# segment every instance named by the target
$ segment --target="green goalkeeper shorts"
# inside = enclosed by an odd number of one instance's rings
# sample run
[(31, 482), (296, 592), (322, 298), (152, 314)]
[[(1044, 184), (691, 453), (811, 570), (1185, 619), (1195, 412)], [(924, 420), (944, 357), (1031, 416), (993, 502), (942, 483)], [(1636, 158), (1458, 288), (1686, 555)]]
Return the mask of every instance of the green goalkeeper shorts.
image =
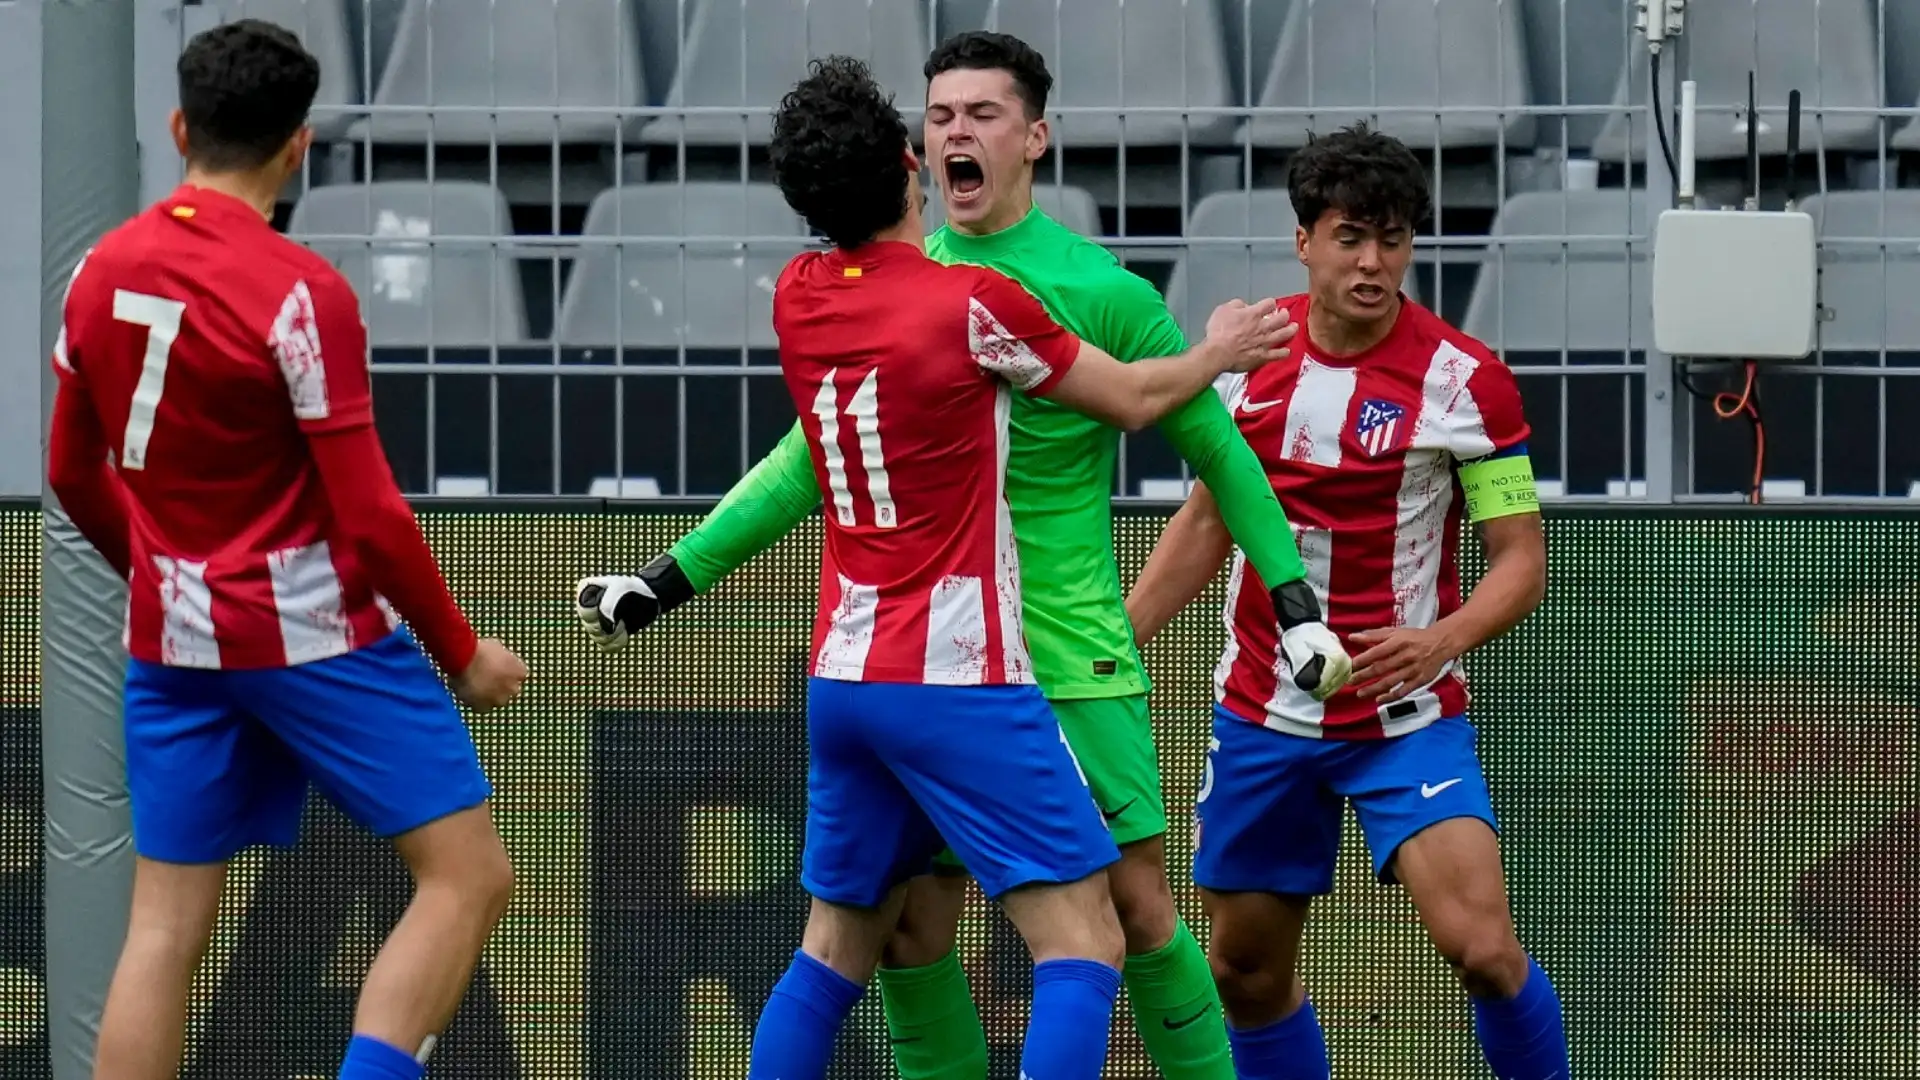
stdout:
[[(1123, 846), (1164, 834), (1167, 826), (1164, 797), (1145, 695), (1112, 698), (1056, 700), (1050, 702), (1116, 844)], [(935, 858), (935, 873), (947, 874), (966, 872), (950, 849)]]

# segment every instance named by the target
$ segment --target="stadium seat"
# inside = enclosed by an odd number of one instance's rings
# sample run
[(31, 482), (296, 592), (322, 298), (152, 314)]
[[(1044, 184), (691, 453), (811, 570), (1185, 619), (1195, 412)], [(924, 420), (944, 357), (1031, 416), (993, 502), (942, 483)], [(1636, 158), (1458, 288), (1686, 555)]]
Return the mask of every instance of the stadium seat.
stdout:
[[(1307, 291), (1307, 270), (1298, 260), (1295, 247), (1296, 220), (1287, 192), (1276, 189), (1218, 193), (1204, 197), (1195, 207), (1187, 231), (1188, 240), (1211, 238), (1239, 238), (1241, 244), (1195, 243), (1176, 261), (1166, 291), (1169, 306), (1186, 335), (1194, 341), (1204, 336), (1207, 317), (1217, 305), (1231, 298), (1282, 297)], [(1419, 299), (1414, 276), (1410, 271), (1402, 287), (1407, 296)]]
[[(1514, 196), (1502, 207), (1491, 229), (1496, 243), (1485, 252), (1461, 329), (1495, 349), (1531, 352), (1620, 352), (1651, 347), (1651, 224), (1643, 190), (1605, 189), (1567, 192), (1532, 192)], [(1618, 236), (1622, 239), (1562, 241), (1568, 237)], [(1630, 232), (1643, 238), (1629, 243), (1625, 238)]]
[(1247, 122), (1239, 137), (1257, 147), (1287, 149), (1305, 145), (1309, 131), (1329, 131), (1370, 117), (1369, 107), (1479, 107), (1489, 112), (1443, 115), (1400, 112), (1380, 115), (1375, 126), (1420, 149), (1497, 146), (1503, 133), (1507, 148), (1531, 146), (1535, 121), (1522, 114), (1503, 118), (1491, 110), (1528, 105), (1530, 84), (1520, 4), (1499, 0), (1295, 0), (1257, 105), (1295, 111), (1295, 115), (1256, 117)]
[(751, 0), (750, 18), (747, 0), (702, 0), (688, 21), (686, 40), (666, 103), (667, 107), (709, 110), (746, 109), (746, 113), (698, 112), (662, 117), (641, 132), (641, 142), (657, 146), (687, 145), (700, 147), (765, 146), (771, 137), (771, 122), (766, 113), (805, 73), (807, 60), (838, 53), (866, 59), (880, 83), (894, 95), (911, 129), (918, 132), (925, 94), (921, 67), (930, 43), (925, 0)]
[(287, 234), (296, 240), (312, 237), (311, 246), (338, 266), (360, 296), (372, 346), (475, 348), (523, 343), (527, 336), (524, 296), (513, 258), (496, 250), (494, 238), (513, 234), (507, 204), (502, 194), (487, 185), (463, 181), (395, 181), (322, 186), (306, 193), (294, 207)]
[[(538, 145), (613, 142), (618, 132), (630, 137), (645, 121), (615, 116), (608, 109), (645, 105), (641, 52), (629, 0), (606, 0), (560, 5), (551, 0), (489, 0), (485, 4), (407, 0), (373, 105), (423, 111), (374, 115), (354, 125), (350, 137), (390, 143)], [(425, 112), (431, 106), (496, 106), (552, 109), (549, 113)]]
[[(1890, 141), (1891, 148), (1896, 151), (1920, 151), (1920, 117), (1917, 117), (1906, 123), (1895, 132)], [(1920, 100), (1915, 100), (1915, 106), (1920, 108)]]
[(1121, 116), (1130, 107), (1187, 107), (1214, 110), (1234, 104), (1231, 77), (1219, 7), (1216, 3), (1164, 0), (997, 0), (988, 14), (987, 27), (1018, 36), (1041, 51), (1056, 82), (1048, 106), (1111, 108), (1114, 113), (1058, 115), (1052, 119), (1055, 143), (1068, 149), (1124, 146), (1181, 146), (1184, 127), (1188, 146), (1230, 146), (1237, 119), (1220, 113), (1185, 116), (1175, 113)]
[(362, 103), (360, 51), (350, 39), (343, 0), (220, 0), (216, 9), (221, 23), (250, 18), (273, 23), (293, 32), (320, 62), (322, 74), (311, 120), (317, 142), (336, 141), (356, 119), (346, 109)]
[[(687, 348), (772, 348), (776, 344), (771, 323), (773, 285), (786, 263), (809, 243), (805, 226), (773, 185), (694, 181), (687, 184), (631, 185), (603, 192), (589, 207), (583, 231), (584, 238), (685, 238), (684, 247), (670, 243), (589, 243), (581, 247), (557, 320), (556, 337), (563, 345), (592, 347)], [(749, 245), (733, 238), (792, 237), (790, 242)]]
[[(1034, 186), (1034, 203), (1044, 212), (1075, 232), (1087, 237), (1099, 237), (1103, 231), (1098, 207), (1092, 194), (1081, 188), (1041, 183)], [(936, 190), (930, 188), (923, 214), (928, 233), (934, 232), (945, 222), (943, 205)]]
[[(1882, 218), (1882, 193), (1875, 191), (1834, 192), (1806, 199), (1801, 207), (1814, 218), (1820, 243), (1821, 303), (1831, 313), (1817, 325), (1820, 347), (1827, 351), (1920, 352), (1920, 234), (1920, 190), (1902, 189), (1886, 191)], [(1885, 238), (1884, 278), (1880, 243), (1835, 243), (1832, 238)]]
[[(1801, 90), (1803, 152), (1877, 149), (1879, 122), (1872, 114), (1846, 114), (1817, 119), (1811, 112), (1817, 107), (1880, 108), (1883, 104), (1874, 20), (1868, 0), (1808, 4), (1805, 0), (1693, 0), (1686, 6), (1687, 76), (1697, 84), (1696, 158), (1701, 161), (1739, 159), (1746, 155), (1745, 111), (1749, 72), (1754, 72), (1762, 125), (1756, 141), (1760, 154), (1777, 155), (1786, 151), (1786, 105), (1790, 90)], [(1593, 144), (1593, 156), (1605, 160), (1642, 160), (1645, 148), (1647, 116), (1614, 113)], [(1649, 88), (1648, 55), (1644, 47), (1631, 48), (1614, 98), (1616, 105), (1646, 106)], [(1678, 101), (1678, 86), (1662, 85), (1662, 105), (1672, 110)]]

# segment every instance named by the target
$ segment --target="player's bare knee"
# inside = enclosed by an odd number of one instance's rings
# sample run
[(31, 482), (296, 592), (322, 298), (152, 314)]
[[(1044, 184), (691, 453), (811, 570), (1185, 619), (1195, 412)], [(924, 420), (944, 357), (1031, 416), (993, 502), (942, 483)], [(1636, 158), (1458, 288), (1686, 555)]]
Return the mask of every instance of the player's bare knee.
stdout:
[(1298, 1004), (1294, 993), (1297, 980), (1274, 950), (1256, 948), (1226, 949), (1214, 948), (1209, 950), (1209, 965), (1224, 1007), (1231, 1018), (1242, 1025), (1257, 1026), (1285, 1016)]
[(1022, 934), (1036, 963), (1067, 958), (1094, 960), (1118, 968), (1124, 963), (1125, 941), (1103, 872), (1071, 883), (1034, 885), (1015, 889), (1001, 898), (1008, 917)]
[(881, 962), (889, 968), (911, 968), (928, 966), (941, 960), (955, 948), (959, 918), (966, 902), (969, 878), (963, 875), (938, 873), (915, 878), (908, 884), (898, 919), (884, 948)]
[(1510, 997), (1519, 992), (1528, 972), (1528, 958), (1509, 927), (1497, 920), (1486, 923), (1461, 927), (1444, 939), (1436, 938), (1443, 956), (1453, 968), (1463, 987), (1469, 994), (1479, 997)]
[(952, 932), (941, 932), (940, 928), (923, 921), (903, 920), (895, 929), (883, 948), (882, 962), (886, 967), (899, 969), (925, 967), (940, 961), (954, 948), (955, 936)]
[(490, 922), (497, 922), (504, 914), (512, 898), (516, 885), (516, 875), (510, 859), (502, 847), (478, 858), (471, 872), (471, 883), (474, 899), (484, 906), (490, 917)]
[(1110, 874), (1110, 889), (1116, 916), (1125, 938), (1125, 950), (1128, 955), (1141, 955), (1163, 948), (1173, 936), (1177, 922), (1177, 909), (1163, 872), (1157, 867), (1128, 866), (1124, 861)]

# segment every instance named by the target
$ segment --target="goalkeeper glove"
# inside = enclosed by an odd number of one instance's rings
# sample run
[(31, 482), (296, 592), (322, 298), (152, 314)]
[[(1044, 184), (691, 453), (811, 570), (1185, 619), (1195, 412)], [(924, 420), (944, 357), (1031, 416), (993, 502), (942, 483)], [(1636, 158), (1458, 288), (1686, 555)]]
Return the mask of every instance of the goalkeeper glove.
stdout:
[(631, 635), (644, 629), (662, 615), (683, 603), (696, 593), (692, 585), (671, 554), (663, 554), (645, 567), (638, 576), (605, 575), (583, 579), (576, 585), (576, 614), (591, 639), (605, 652), (616, 652), (626, 647)]
[(1281, 630), (1279, 653), (1289, 666), (1294, 683), (1318, 701), (1324, 701), (1345, 685), (1352, 673), (1352, 661), (1335, 634), (1325, 624), (1319, 605), (1310, 585), (1302, 578), (1274, 587), (1270, 592)]

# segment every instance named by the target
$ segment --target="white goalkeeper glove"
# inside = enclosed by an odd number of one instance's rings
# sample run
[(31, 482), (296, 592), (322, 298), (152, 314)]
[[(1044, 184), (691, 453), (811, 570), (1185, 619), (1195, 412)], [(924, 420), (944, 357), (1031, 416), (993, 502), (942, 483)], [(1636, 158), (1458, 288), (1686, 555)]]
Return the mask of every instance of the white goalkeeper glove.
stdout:
[(671, 555), (662, 555), (635, 576), (605, 575), (586, 578), (578, 582), (574, 590), (576, 615), (591, 640), (606, 653), (618, 652), (628, 644), (631, 636), (650, 625), (659, 617), (694, 596), (694, 589)]
[(1305, 580), (1296, 580), (1272, 589), (1271, 594), (1281, 630), (1279, 649), (1282, 658), (1287, 662), (1294, 684), (1318, 701), (1325, 701), (1347, 683), (1352, 673), (1352, 661), (1339, 639), (1325, 624), (1317, 599)]

